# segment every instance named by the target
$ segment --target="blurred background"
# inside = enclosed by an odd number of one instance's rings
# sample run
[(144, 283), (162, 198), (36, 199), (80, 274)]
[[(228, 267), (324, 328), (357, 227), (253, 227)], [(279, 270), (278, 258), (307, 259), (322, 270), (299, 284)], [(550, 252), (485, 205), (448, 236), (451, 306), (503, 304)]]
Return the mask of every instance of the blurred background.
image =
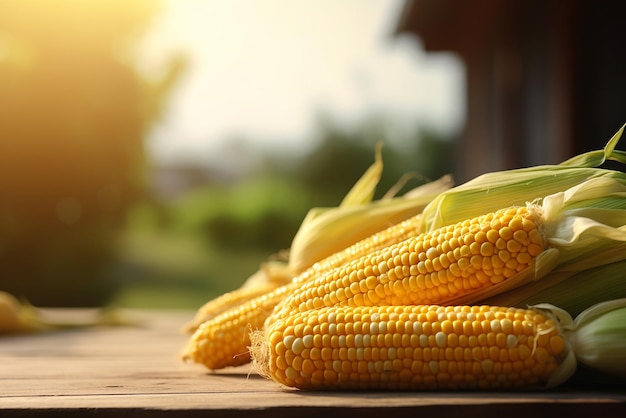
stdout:
[(407, 172), (417, 173), (409, 188), (451, 172), (458, 184), (484, 172), (561, 161), (578, 153), (601, 148), (625, 121), (626, 59), (620, 52), (624, 41), (616, 6), (611, 2), (536, 0), (342, 0), (291, 1), (283, 0), (227, 1), (173, 0), (0, 0), (0, 288), (39, 306), (114, 306), (194, 309), (210, 299), (242, 284), (270, 255), (288, 247), (307, 211), (314, 206), (335, 206), (373, 160), (375, 143), (382, 140), (385, 167), (377, 198)]

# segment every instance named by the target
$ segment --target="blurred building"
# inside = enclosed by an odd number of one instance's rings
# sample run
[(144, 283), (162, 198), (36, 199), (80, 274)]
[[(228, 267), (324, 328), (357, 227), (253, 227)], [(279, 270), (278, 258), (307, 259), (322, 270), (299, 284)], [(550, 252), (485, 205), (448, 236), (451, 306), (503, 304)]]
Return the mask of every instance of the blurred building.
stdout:
[[(407, 0), (396, 25), (395, 36), (411, 35), (418, 36), (427, 52), (454, 52), (462, 58), (466, 66), (466, 123), (458, 148), (457, 180), (466, 180), (487, 171), (558, 162), (579, 153), (600, 148), (626, 121), (626, 56), (623, 52), (625, 37), (620, 2), (581, 0)], [(618, 148), (626, 149), (625, 137)]]

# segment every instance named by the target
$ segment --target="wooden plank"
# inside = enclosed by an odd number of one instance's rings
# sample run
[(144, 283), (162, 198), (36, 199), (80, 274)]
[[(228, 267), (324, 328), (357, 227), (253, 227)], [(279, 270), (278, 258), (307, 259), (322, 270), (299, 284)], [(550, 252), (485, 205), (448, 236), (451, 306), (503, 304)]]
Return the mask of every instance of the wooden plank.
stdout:
[(131, 312), (125, 313), (142, 325), (134, 327), (107, 327), (0, 338), (0, 416), (49, 416), (55, 414), (66, 416), (83, 416), (88, 412), (97, 412), (98, 416), (118, 416), (121, 412), (138, 416), (237, 416), (244, 412), (253, 416), (289, 416), (296, 413), (302, 416), (342, 416), (353, 413), (368, 417), (390, 412), (398, 417), (413, 416), (418, 412), (446, 417), (461, 414), (469, 416), (484, 416), (489, 413), (507, 414), (512, 417), (530, 414), (536, 417), (565, 413), (574, 416), (602, 414), (606, 417), (623, 416), (626, 411), (626, 393), (624, 386), (582, 387), (575, 383), (547, 392), (305, 392), (284, 388), (255, 374), (248, 365), (212, 373), (198, 364), (183, 364), (178, 356), (188, 337), (178, 330), (193, 314), (188, 312)]

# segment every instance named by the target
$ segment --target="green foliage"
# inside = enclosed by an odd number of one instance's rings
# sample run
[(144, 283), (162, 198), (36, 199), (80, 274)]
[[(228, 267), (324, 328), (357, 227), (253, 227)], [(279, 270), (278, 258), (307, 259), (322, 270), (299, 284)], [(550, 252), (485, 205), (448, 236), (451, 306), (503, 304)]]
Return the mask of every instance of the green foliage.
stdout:
[(227, 187), (208, 187), (193, 191), (176, 202), (174, 212), (176, 227), (190, 233), (199, 234), (222, 247), (242, 250), (260, 248), (270, 253), (288, 248), (293, 237), (311, 204), (309, 197), (300, 185), (286, 178), (274, 176), (261, 176)]
[(404, 174), (409, 173), (413, 178), (406, 187), (414, 187), (453, 172), (454, 168), (453, 152), (454, 142), (439, 135), (435, 132), (427, 129), (410, 132), (402, 138), (402, 147), (394, 146), (385, 125), (385, 120), (374, 117), (351, 129), (342, 127), (327, 118), (320, 122), (320, 145), (299, 164), (299, 171), (294, 175), (299, 176), (305, 188), (310, 190), (318, 206), (336, 205), (373, 160), (375, 145), (379, 140), (384, 143), (383, 149), (384, 171), (377, 191), (376, 198), (382, 197)]

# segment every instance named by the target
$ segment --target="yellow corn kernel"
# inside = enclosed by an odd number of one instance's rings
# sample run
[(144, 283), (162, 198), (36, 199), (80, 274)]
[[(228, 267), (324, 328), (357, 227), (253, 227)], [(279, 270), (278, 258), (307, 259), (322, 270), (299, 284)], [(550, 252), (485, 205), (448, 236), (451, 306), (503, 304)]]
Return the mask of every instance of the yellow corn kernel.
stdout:
[[(568, 354), (555, 322), (547, 321), (543, 314), (530, 310), (484, 306), (422, 306), (398, 306), (362, 307), (336, 306), (295, 313), (269, 325), (264, 331), (253, 334), (252, 354), (255, 368), (262, 375), (287, 386), (308, 389), (412, 389), (416, 390), (535, 387), (544, 387)], [(526, 333), (526, 328), (515, 325), (523, 322), (531, 323), (532, 339)], [(311, 356), (313, 352), (325, 353), (327, 361), (319, 361)], [(475, 346), (471, 347), (469, 341), (475, 341)], [(516, 358), (525, 359), (521, 364)]]
[(415, 234), (422, 218), (417, 215), (377, 233), (367, 239), (356, 243), (342, 251), (334, 254), (315, 264), (296, 277), (291, 282), (236, 306), (202, 323), (191, 336), (183, 353), (184, 360), (200, 363), (211, 369), (217, 369), (244, 364), (250, 360), (247, 348), (250, 344), (249, 335), (250, 331), (261, 329), (273, 310), (287, 295), (293, 293), (301, 284), (314, 279), (324, 273), (344, 264), (349, 260), (401, 241)]
[[(469, 304), (475, 302), (472, 297), (485, 289), (502, 283), (530, 267), (545, 245), (542, 238), (540, 208), (530, 206), (508, 208), (438, 229), (368, 253), (303, 284), (287, 297), (272, 315), (272, 320), (296, 311), (300, 312), (332, 305), (367, 306), (398, 305), (450, 304), (463, 298), (463, 303)], [(494, 248), (489, 237), (503, 249), (498, 251), (498, 262), (494, 262)], [(539, 231), (535, 235), (528, 231)]]

